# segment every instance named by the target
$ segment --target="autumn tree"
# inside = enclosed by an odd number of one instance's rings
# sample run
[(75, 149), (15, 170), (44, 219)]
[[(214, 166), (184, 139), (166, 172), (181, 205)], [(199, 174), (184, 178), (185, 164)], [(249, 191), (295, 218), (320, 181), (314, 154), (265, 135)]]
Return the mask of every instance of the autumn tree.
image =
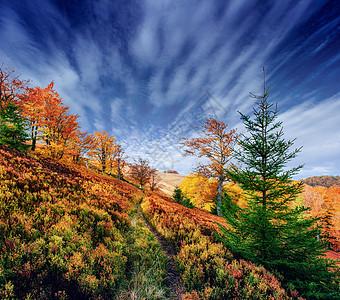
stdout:
[(330, 247), (335, 250), (338, 250), (340, 245), (340, 187), (336, 186), (335, 185), (329, 188), (322, 186), (317, 186), (313, 187), (305, 184), (302, 196), (304, 205), (310, 208), (308, 213), (313, 217), (318, 218), (317, 223), (318, 221), (319, 229), (317, 239), (330, 244)]
[(18, 102), (15, 104), (19, 105), (20, 100), (21, 96), (25, 93), (26, 89), (28, 88), (29, 80), (25, 80), (20, 78), (21, 77), (18, 73), (14, 68), (6, 67), (3, 62), (0, 66), (0, 94), (1, 102), (6, 101), (10, 99), (15, 102)]
[(197, 207), (205, 209), (211, 211), (215, 208), (215, 204), (217, 193), (218, 182), (215, 178), (211, 179), (198, 173), (199, 174), (190, 174), (184, 178), (180, 185), (180, 189), (186, 196), (190, 198), (191, 202)]
[(125, 155), (125, 152), (122, 146), (118, 144), (116, 144), (113, 154), (113, 164), (117, 174), (119, 181), (122, 177), (122, 172), (124, 168), (126, 165), (126, 160), (128, 157), (129, 156)]
[(136, 160), (134, 160), (134, 164), (131, 164), (129, 174), (132, 179), (137, 181), (140, 187), (140, 189), (143, 189), (144, 185), (148, 183), (151, 177), (152, 171), (149, 161), (140, 157)]
[(303, 166), (298, 166), (291, 169), (286, 168), (286, 163), (295, 158), (300, 148), (291, 150), (295, 140), (284, 140), (282, 122), (277, 121), (278, 112), (277, 107), (267, 101), (270, 90), (265, 87), (265, 78), (263, 78), (263, 94), (260, 96), (250, 95), (257, 101), (253, 117), (241, 114), (241, 118), (248, 133), (241, 136), (238, 140), (239, 148), (235, 153), (235, 157), (242, 167), (238, 168), (234, 166), (227, 173), (231, 180), (239, 184), (246, 193), (246, 207), (237, 207), (232, 213), (227, 209), (223, 209), (223, 214), (231, 228), (221, 227), (223, 234), (220, 238), (235, 254), (252, 261), (263, 265), (267, 268), (283, 275), (286, 281), (299, 290), (308, 298), (317, 294), (320, 299), (334, 299), (339, 295), (338, 274), (330, 271), (334, 265), (322, 257), (326, 250), (324, 245), (316, 239), (317, 233), (316, 219), (305, 215), (307, 208), (290, 205), (302, 191), (302, 182), (293, 183), (291, 179)]
[(85, 156), (93, 147), (95, 142), (94, 141), (92, 135), (88, 134), (88, 132), (82, 132), (78, 129), (75, 134), (70, 140), (70, 144), (69, 149), (72, 156), (72, 158), (73, 162), (78, 163), (80, 158)]
[(183, 143), (187, 148), (186, 151), (189, 154), (207, 158), (209, 162), (208, 164), (199, 164), (197, 170), (200, 173), (208, 177), (216, 178), (218, 180), (217, 197), (217, 213), (220, 217), (221, 213), (220, 208), (223, 184), (227, 177), (227, 170), (229, 167), (230, 162), (232, 158), (233, 148), (238, 135), (236, 133), (235, 128), (227, 132), (227, 124), (212, 118), (209, 118), (203, 122), (202, 129), (202, 137), (189, 139), (185, 139)]
[(114, 136), (104, 130), (100, 132), (98, 131), (97, 131), (92, 134), (93, 143), (92, 148), (89, 153), (89, 155), (93, 158), (98, 160), (100, 164), (102, 172), (103, 173), (105, 173), (107, 167), (114, 152), (115, 144), (116, 140), (115, 140)]
[(37, 87), (28, 89), (27, 93), (23, 95), (22, 100), (23, 114), (30, 120), (32, 144), (31, 149), (34, 151), (36, 147), (37, 139), (43, 139), (54, 155), (59, 158), (63, 157), (68, 142), (76, 136), (79, 125), (77, 120), (78, 116), (69, 113), (69, 107), (64, 105), (61, 98), (54, 88), (54, 82), (52, 82), (44, 88)]
[(77, 121), (78, 115), (69, 114), (69, 107), (64, 105), (61, 98), (54, 88), (54, 84), (52, 81), (49, 87), (49, 91), (47, 96), (44, 100), (44, 105), (43, 124), (45, 129), (44, 132), (44, 138), (47, 146), (51, 146), (52, 151), (55, 151), (58, 158), (62, 157), (65, 151), (66, 145), (70, 138), (75, 135), (79, 126)]
[(27, 117), (30, 123), (30, 131), (32, 144), (31, 145), (31, 150), (35, 152), (36, 144), (42, 129), (44, 125), (43, 122), (45, 113), (45, 97), (48, 97), (51, 86), (50, 84), (45, 88), (36, 87), (34, 88), (29, 88), (27, 92), (23, 96), (23, 101), (22, 105), (23, 111), (24, 116)]
[(326, 224), (329, 223), (329, 211), (331, 207), (327, 205), (326, 201), (327, 188), (316, 186), (315, 188), (305, 185), (303, 191), (304, 205), (310, 208), (309, 212), (312, 217), (317, 218), (318, 231), (317, 236), (317, 240), (323, 239), (324, 235), (326, 235), (327, 230), (325, 230)]

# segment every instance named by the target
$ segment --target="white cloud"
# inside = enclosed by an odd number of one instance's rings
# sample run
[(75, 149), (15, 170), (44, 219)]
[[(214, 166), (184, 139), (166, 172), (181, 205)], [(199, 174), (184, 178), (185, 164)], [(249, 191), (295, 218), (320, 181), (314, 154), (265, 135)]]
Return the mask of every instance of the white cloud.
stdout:
[[(1, 45), (0, 56), (11, 59), (10, 65), (16, 66), (38, 85), (44, 86), (54, 79), (57, 89), (72, 112), (81, 115), (80, 122), (84, 129), (92, 128), (99, 130), (111, 128), (115, 134), (127, 137), (129, 153), (143, 155), (142, 151), (148, 152), (147, 142), (153, 147), (161, 147), (166, 162), (179, 161), (179, 170), (184, 170), (191, 164), (191, 160), (184, 159), (173, 149), (167, 136), (162, 136), (158, 127), (145, 128), (153, 122), (155, 116), (162, 115), (174, 105), (179, 113), (175, 123), (208, 91), (218, 100), (219, 117), (231, 126), (240, 126), (237, 110), (249, 114), (254, 103), (249, 97), (248, 91), (256, 93), (261, 89), (261, 68), (275, 61), (277, 68), (267, 71), (271, 75), (293, 68), (286, 63), (300, 55), (302, 50), (335, 25), (327, 23), (294, 49), (277, 58), (275, 54), (289, 35), (295, 31), (297, 25), (306, 21), (321, 4), (315, 5), (315, 1), (277, 1), (270, 4), (264, 13), (257, 10), (258, 1), (243, 0), (227, 2), (225, 11), (217, 12), (214, 2), (206, 1), (162, 1), (146, 0), (140, 6), (144, 9), (141, 20), (124, 41), (112, 42), (112, 32), (99, 32), (103, 37), (103, 41), (97, 38), (97, 30), (111, 22), (111, 1), (105, 0), (95, 7), (94, 15), (97, 23), (90, 17), (85, 29), (72, 28), (66, 17), (48, 2), (39, 8), (34, 17), (46, 9), (41, 18), (46, 22), (52, 22), (56, 35), (48, 34), (44, 37), (48, 50), (42, 48), (28, 32), (17, 12), (2, 4), (0, 14), (1, 22), (0, 35)], [(334, 125), (339, 123), (334, 112), (339, 110), (339, 95), (315, 105), (313, 101), (296, 106), (282, 114), (287, 137), (298, 137), (297, 143), (305, 145), (300, 159), (306, 161), (305, 173), (312, 169), (316, 172), (336, 171), (339, 162), (336, 153), (339, 148), (339, 132)], [(287, 82), (297, 90), (309, 81), (316, 80), (324, 70), (339, 60), (340, 54), (327, 60), (304, 80)], [(307, 56), (321, 53), (329, 44), (329, 36), (315, 45)], [(318, 99), (317, 89), (307, 94), (293, 95), (301, 102)], [(73, 35), (68, 49), (56, 38), (67, 34)], [(280, 105), (290, 105), (291, 94), (289, 90), (281, 99)], [(142, 116), (139, 110), (144, 102), (153, 107)], [(102, 78), (107, 79), (107, 87), (103, 85)], [(321, 142), (314, 143), (318, 136)], [(32, 10), (33, 4), (28, 4)]]
[(290, 109), (280, 115), (279, 119), (283, 121), (284, 130), (286, 139), (292, 139), (296, 138), (295, 147), (303, 146), (302, 150), (297, 159), (289, 165), (305, 164), (304, 168), (301, 172), (298, 177), (302, 177), (316, 175), (338, 175), (340, 171), (339, 169), (340, 161), (339, 153), (340, 145), (340, 119), (336, 112), (340, 112), (340, 93), (317, 104), (311, 103), (304, 103)]

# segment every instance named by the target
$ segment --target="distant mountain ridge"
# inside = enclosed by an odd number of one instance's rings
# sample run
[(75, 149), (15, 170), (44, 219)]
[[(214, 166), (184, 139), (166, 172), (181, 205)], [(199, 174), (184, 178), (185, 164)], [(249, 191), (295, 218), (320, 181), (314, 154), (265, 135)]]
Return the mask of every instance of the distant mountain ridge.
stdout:
[(334, 176), (329, 175), (325, 176), (315, 176), (306, 178), (302, 180), (305, 184), (312, 186), (323, 186), (328, 188), (334, 185), (340, 186), (340, 176)]

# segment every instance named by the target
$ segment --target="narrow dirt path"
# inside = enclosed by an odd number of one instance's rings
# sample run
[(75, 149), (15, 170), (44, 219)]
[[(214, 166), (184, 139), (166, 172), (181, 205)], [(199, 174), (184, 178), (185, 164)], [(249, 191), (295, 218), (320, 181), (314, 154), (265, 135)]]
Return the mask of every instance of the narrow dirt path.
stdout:
[(153, 228), (149, 224), (145, 219), (142, 213), (140, 202), (138, 205), (138, 214), (148, 229), (152, 232), (159, 242), (164, 252), (168, 258), (167, 267), (167, 271), (166, 284), (170, 290), (171, 294), (169, 299), (182, 299), (185, 293), (185, 290), (181, 284), (180, 277), (175, 265), (174, 256), (175, 255), (173, 247)]

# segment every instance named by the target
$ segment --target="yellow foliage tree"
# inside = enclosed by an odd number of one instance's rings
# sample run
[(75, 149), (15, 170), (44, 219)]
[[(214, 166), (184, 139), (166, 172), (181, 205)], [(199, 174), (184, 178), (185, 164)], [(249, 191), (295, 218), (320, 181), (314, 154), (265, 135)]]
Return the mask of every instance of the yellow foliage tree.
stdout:
[(109, 132), (108, 134), (105, 130), (101, 132), (97, 131), (92, 134), (91, 133), (92, 139), (92, 148), (89, 153), (89, 155), (93, 158), (98, 160), (101, 166), (102, 173), (105, 173), (107, 166), (109, 166), (116, 145), (116, 141), (113, 135), (111, 136)]
[(191, 173), (190, 175), (186, 176), (182, 183), (181, 182), (180, 188), (185, 195), (190, 198), (191, 201), (194, 205), (196, 207), (205, 209), (209, 211), (214, 207), (217, 195), (218, 181), (215, 179), (210, 179), (207, 177), (199, 174), (199, 173), (195, 174)]
[(232, 201), (239, 206), (243, 208), (246, 206), (245, 195), (243, 189), (238, 185), (233, 182), (228, 182), (227, 184), (223, 186), (223, 191), (228, 194)]

